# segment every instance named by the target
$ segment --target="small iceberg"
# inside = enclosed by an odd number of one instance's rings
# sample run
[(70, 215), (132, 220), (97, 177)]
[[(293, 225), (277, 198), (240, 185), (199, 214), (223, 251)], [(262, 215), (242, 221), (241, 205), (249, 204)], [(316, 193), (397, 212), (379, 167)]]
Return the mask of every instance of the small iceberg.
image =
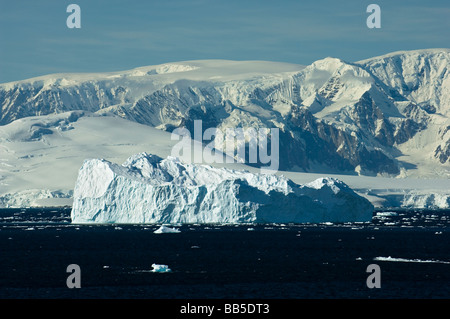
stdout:
[(171, 269), (167, 266), (169, 265), (156, 264), (152, 264), (153, 269), (150, 271), (157, 273), (164, 273), (171, 272)]
[(376, 215), (377, 216), (389, 217), (394, 216), (398, 216), (398, 214), (399, 213), (390, 211), (387, 211), (383, 212), (377, 212)]
[(180, 233), (180, 230), (175, 228), (171, 228), (163, 225), (161, 227), (154, 231), (155, 234), (168, 233)]

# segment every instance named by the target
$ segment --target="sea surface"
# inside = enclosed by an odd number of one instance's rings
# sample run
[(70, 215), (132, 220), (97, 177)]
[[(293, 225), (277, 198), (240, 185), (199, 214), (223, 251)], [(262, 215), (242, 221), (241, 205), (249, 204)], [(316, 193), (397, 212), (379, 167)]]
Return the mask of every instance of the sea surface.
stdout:
[[(450, 211), (405, 210), (376, 212), (371, 223), (317, 224), (177, 225), (178, 233), (154, 234), (160, 225), (71, 225), (70, 208), (49, 208), (45, 209), (0, 209), (0, 298), (45, 298), (198, 299), (218, 298), (233, 299), (307, 299), (352, 298), (361, 299), (450, 298)], [(73, 274), (66, 268), (72, 264), (79, 265), (79, 288), (68, 288), (66, 279)], [(379, 266), (378, 279), (381, 288), (369, 288), (367, 284), (368, 277), (375, 274), (366, 270), (371, 263)], [(153, 272), (152, 264), (167, 265), (169, 272)]]

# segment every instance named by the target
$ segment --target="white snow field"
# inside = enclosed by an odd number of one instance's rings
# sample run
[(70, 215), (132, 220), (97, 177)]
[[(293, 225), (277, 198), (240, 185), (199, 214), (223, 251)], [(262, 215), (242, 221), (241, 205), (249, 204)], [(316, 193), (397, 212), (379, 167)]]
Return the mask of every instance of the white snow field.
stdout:
[(366, 199), (358, 195), (341, 181), (330, 178), (321, 178), (307, 184), (299, 185), (282, 176), (271, 174), (258, 174), (224, 168), (217, 168), (207, 165), (187, 164), (171, 156), (165, 159), (146, 153), (141, 153), (132, 156), (121, 165), (98, 159), (86, 160), (80, 170), (74, 192), (74, 201), (71, 215), (72, 223), (165, 223), (170, 224), (191, 223), (275, 223), (366, 222), (372, 219), (373, 205)]
[[(159, 154), (169, 155), (171, 147), (177, 141), (171, 141), (169, 133), (148, 126), (142, 125), (116, 117), (101, 116), (84, 112), (70, 112), (54, 115), (23, 118), (5, 126), (0, 126), (0, 205), (14, 207), (45, 206), (63, 206), (72, 204), (72, 195), (79, 168), (85, 159), (101, 157), (120, 162), (137, 152), (146, 151), (157, 149)], [(77, 117), (84, 113), (82, 117)]]

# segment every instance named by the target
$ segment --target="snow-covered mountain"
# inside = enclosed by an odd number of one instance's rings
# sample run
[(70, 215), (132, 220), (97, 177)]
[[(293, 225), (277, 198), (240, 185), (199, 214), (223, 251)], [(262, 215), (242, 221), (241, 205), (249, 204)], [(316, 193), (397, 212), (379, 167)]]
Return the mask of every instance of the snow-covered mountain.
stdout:
[(80, 110), (103, 114), (113, 114), (138, 123), (169, 131), (181, 126), (193, 131), (193, 121), (202, 119), (204, 128), (215, 127), (221, 129), (239, 127), (278, 127), (280, 131), (280, 169), (313, 172), (327, 172), (368, 175), (413, 176), (449, 176), (450, 166), (450, 49), (433, 49), (398, 52), (353, 63), (334, 58), (326, 58), (305, 66), (274, 62), (209, 60), (180, 62), (139, 68), (127, 71), (95, 74), (56, 74), (0, 85), (0, 124), (6, 125), (20, 118)]
[[(442, 164), (450, 164), (450, 124), (449, 120), (450, 114), (450, 49), (431, 49), (406, 52), (398, 52), (358, 62), (363, 67), (380, 80), (390, 89), (390, 93), (394, 96), (398, 95), (406, 101), (399, 104), (401, 109), (406, 106), (403, 110), (403, 114), (417, 123), (423, 123), (416, 138), (407, 139), (408, 143), (399, 143), (398, 149), (406, 156), (414, 156), (416, 152), (422, 154), (422, 163), (430, 158), (434, 161), (438, 160)], [(419, 106), (421, 113), (409, 105), (413, 104)]]

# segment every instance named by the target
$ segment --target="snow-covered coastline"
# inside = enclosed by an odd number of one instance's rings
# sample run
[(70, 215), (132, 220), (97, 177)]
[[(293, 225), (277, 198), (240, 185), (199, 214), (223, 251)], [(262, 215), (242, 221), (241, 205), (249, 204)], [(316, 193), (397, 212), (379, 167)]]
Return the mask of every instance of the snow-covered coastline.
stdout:
[[(341, 175), (337, 176), (333, 175), (334, 178), (338, 178), (343, 181), (349, 186), (358, 194), (371, 202), (376, 210), (405, 209), (450, 210), (450, 186), (445, 186), (450, 182), (437, 179), (420, 180), (416, 179), (408, 179), (396, 180), (398, 179), (372, 178), (367, 182), (365, 188), (359, 185), (368, 179), (361, 177), (356, 177)], [(24, 191), (0, 195), (0, 208), (56, 207), (65, 207), (73, 205), (73, 189), (53, 191), (49, 189), (32, 189)], [(284, 172), (285, 175), (290, 177), (293, 181), (311, 181), (320, 176), (326, 176), (319, 174), (291, 173)], [(390, 187), (383, 188), (380, 184), (389, 183)], [(355, 182), (355, 179), (361, 180)]]
[[(3, 120), (0, 130), (0, 207), (49, 207), (73, 205), (73, 191), (79, 169), (86, 159), (103, 158), (114, 163), (121, 163), (134, 153), (147, 152), (166, 159), (177, 142), (169, 134), (173, 128), (189, 124), (189, 120), (202, 119), (206, 128), (214, 126), (222, 130), (238, 127), (276, 127), (280, 129), (280, 159), (294, 166), (281, 168), (277, 175), (283, 175), (298, 184), (305, 184), (324, 177), (336, 178), (370, 201), (377, 209), (450, 209), (450, 177), (449, 74), (450, 49), (430, 49), (398, 52), (353, 63), (333, 58), (319, 60), (307, 66), (259, 61), (229, 61), (219, 60), (189, 61), (137, 68), (133, 70), (98, 74), (56, 74), (15, 82), (0, 84), (0, 115)], [(219, 167), (256, 172), (260, 170), (240, 163), (217, 165)]]
[[(25, 118), (0, 128), (2, 158), (0, 158), (0, 207), (50, 207), (73, 206), (73, 192), (79, 169), (86, 158), (104, 158), (117, 163), (123, 162), (132, 154), (146, 151), (164, 158), (171, 154), (171, 149), (178, 141), (172, 141), (170, 133), (113, 116), (101, 116), (83, 111), (83, 116), (71, 115), (78, 112), (68, 112), (63, 114)], [(450, 209), (450, 178), (415, 178), (411, 177), (405, 178), (362, 176), (327, 173), (315, 173), (280, 171), (277, 175), (283, 175), (298, 184), (305, 184), (322, 177), (333, 177), (344, 182), (360, 195), (366, 197), (378, 209), (405, 208)], [(46, 127), (54, 133), (44, 135), (36, 139), (27, 138), (33, 127)], [(223, 164), (217, 166), (240, 170), (244, 169), (256, 173), (260, 170), (241, 163)], [(70, 127), (70, 129), (61, 129), (61, 127)], [(189, 157), (182, 160), (189, 162)]]

